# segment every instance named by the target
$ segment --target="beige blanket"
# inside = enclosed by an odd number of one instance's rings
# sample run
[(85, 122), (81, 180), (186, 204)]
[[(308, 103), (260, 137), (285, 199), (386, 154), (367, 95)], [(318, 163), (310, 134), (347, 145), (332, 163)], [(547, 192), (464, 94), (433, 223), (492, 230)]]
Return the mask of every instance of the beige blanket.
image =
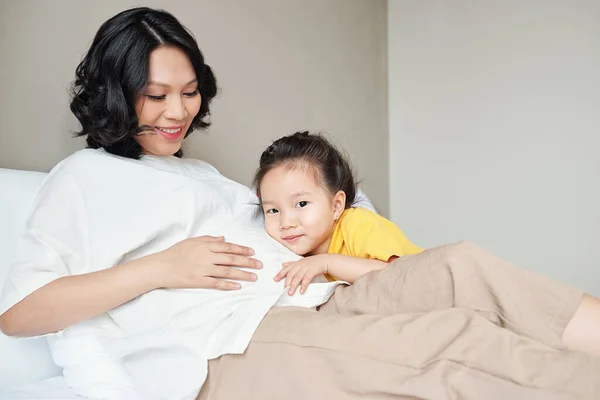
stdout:
[(600, 359), (562, 348), (561, 333), (581, 300), (582, 292), (513, 266), (472, 244), (463, 242), (428, 250), (419, 255), (400, 258), (383, 271), (367, 274), (350, 287), (340, 287), (332, 298), (318, 311), (296, 308), (273, 309), (264, 319), (245, 354), (224, 356), (209, 363), (209, 376), (197, 399), (223, 400), (236, 399), (290, 399), (294, 400), (339, 399), (515, 400), (600, 399)]

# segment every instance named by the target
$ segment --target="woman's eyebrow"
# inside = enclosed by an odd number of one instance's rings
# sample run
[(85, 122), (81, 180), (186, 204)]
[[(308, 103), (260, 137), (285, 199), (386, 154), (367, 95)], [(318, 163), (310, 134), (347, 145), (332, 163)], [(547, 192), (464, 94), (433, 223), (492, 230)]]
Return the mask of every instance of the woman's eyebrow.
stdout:
[[(154, 85), (164, 87), (171, 87), (171, 85), (164, 83), (153, 81), (149, 81), (148, 85)], [(195, 78), (193, 79), (184, 85), (185, 86), (187, 86), (193, 83), (197, 82), (197, 78)]]

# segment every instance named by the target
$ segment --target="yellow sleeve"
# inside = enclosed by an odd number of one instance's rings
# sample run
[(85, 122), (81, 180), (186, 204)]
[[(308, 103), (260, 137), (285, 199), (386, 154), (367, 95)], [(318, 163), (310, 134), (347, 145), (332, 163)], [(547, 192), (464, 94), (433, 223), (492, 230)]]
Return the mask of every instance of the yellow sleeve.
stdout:
[(419, 253), (423, 250), (411, 242), (397, 226), (390, 221), (368, 210), (360, 208), (356, 208), (344, 219), (342, 228), (344, 231), (348, 249), (352, 256), (363, 258), (375, 259), (388, 262), (391, 257), (395, 256), (399, 257), (410, 254), (415, 254)]

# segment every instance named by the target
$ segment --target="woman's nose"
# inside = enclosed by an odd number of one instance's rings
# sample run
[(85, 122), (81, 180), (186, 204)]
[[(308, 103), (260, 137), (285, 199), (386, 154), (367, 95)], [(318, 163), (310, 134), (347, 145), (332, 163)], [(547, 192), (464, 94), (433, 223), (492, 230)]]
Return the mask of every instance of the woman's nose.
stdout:
[(166, 118), (173, 120), (180, 121), (184, 120), (187, 115), (187, 111), (186, 110), (183, 102), (181, 98), (177, 97), (173, 97), (167, 104), (167, 108), (164, 114)]

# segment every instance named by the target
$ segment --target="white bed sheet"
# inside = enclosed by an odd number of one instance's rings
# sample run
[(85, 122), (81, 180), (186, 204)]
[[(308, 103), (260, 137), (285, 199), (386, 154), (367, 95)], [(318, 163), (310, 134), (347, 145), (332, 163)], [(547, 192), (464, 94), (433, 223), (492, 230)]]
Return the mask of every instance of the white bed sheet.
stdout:
[(0, 400), (45, 400), (49, 399), (58, 400), (83, 400), (84, 398), (73, 393), (71, 389), (67, 385), (63, 377), (59, 376), (48, 379), (35, 383), (25, 385), (6, 391), (0, 393)]

